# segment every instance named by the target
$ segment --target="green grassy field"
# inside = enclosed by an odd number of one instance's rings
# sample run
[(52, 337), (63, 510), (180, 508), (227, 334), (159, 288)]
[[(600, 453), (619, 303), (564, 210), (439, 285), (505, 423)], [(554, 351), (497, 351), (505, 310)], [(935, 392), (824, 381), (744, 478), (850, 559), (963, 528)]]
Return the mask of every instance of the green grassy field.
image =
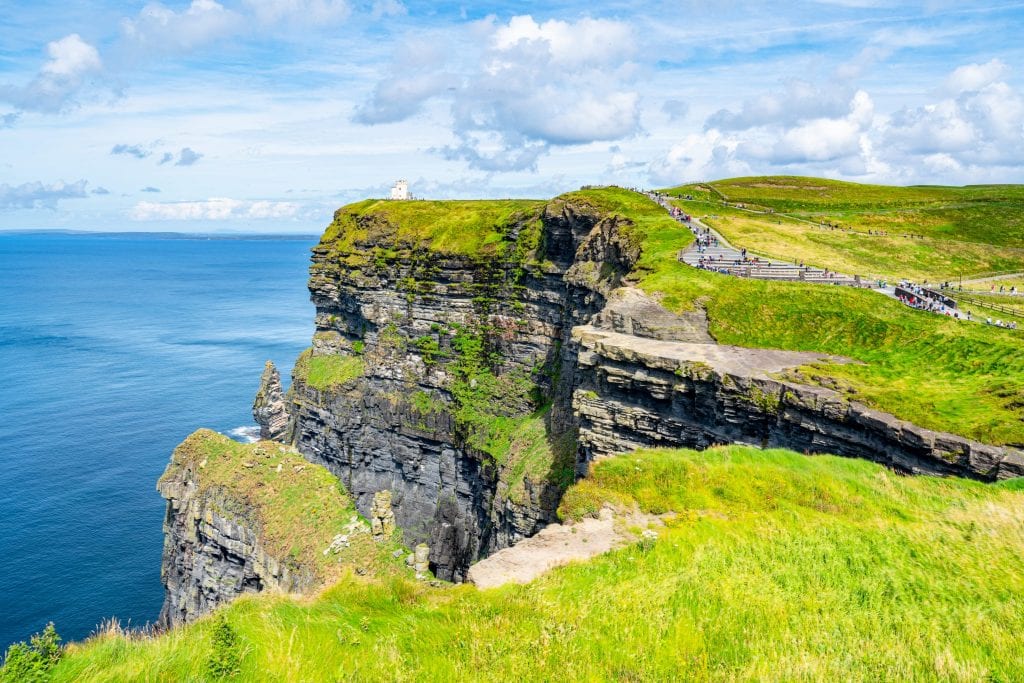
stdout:
[(367, 200), (340, 208), (320, 242), (351, 253), (355, 245), (369, 241), (388, 242), (393, 249), (408, 248), (423, 248), (446, 254), (480, 257), (504, 255), (510, 231), (515, 226), (520, 234), (519, 242), (531, 242), (535, 246), (540, 231), (539, 212), (547, 202), (532, 200), (401, 201)]
[[(642, 256), (631, 278), (643, 289), (658, 296), (669, 310), (685, 311), (701, 305), (707, 311), (712, 335), (721, 343), (753, 347), (823, 352), (855, 359), (861, 363), (824, 365), (808, 369), (805, 376), (824, 376), (837, 380), (850, 398), (935, 430), (949, 431), (990, 443), (1024, 443), (1024, 348), (1020, 331), (1002, 330), (917, 311), (871, 291), (842, 287), (742, 279), (694, 269), (677, 261), (675, 254), (693, 240), (689, 231), (672, 222), (654, 221), (653, 217), (641, 223)], [(646, 211), (659, 210), (654, 203), (626, 190), (602, 189), (579, 194), (629, 216), (635, 202), (646, 202)]]
[(971, 242), (957, 242), (929, 237), (922, 239), (895, 233), (880, 235), (828, 229), (781, 214), (758, 214), (710, 202), (676, 200), (672, 202), (688, 213), (695, 215), (735, 245), (745, 247), (753, 253), (875, 279), (896, 280), (906, 278), (919, 282), (953, 280), (973, 274), (1000, 271), (1011, 272), (1024, 268), (1024, 250)]
[[(729, 446), (708, 451), (647, 451), (597, 463), (591, 477), (570, 489), (560, 510), (567, 517), (581, 517), (605, 504), (665, 515), (656, 542), (634, 544), (587, 562), (557, 569), (529, 585), (479, 591), (470, 586), (432, 586), (399, 578), (373, 581), (350, 575), (315, 599), (299, 600), (270, 594), (240, 599), (221, 612), (237, 638), (241, 680), (290, 681), (527, 681), (802, 680), (1013, 681), (1024, 676), (1024, 497), (1018, 486), (899, 476), (869, 462)], [(53, 672), (58, 681), (205, 680), (216, 619), (208, 618), (155, 639), (133, 639), (111, 631), (73, 647)]]
[[(793, 176), (739, 178), (703, 183), (718, 192), (702, 191), (701, 197), (726, 198), (729, 202), (746, 204), (752, 208), (768, 208), (814, 221), (827, 220), (861, 230), (884, 230), (916, 233), (939, 238), (1024, 248), (1024, 185), (1001, 185), (954, 187), (925, 186), (905, 187), (860, 184), (824, 179)], [(694, 193), (699, 186), (682, 186), (668, 190), (674, 194)]]
[[(693, 215), (711, 217), (705, 221), (735, 244), (760, 254), (869, 277), (890, 279), (903, 278), (933, 282), (996, 272), (1015, 272), (1024, 269), (1024, 186), (994, 186), (959, 188), (906, 188), (855, 184), (812, 178), (788, 177), (743, 178), (672, 188), (666, 191), (677, 196), (692, 195), (693, 201), (680, 200), (676, 204)], [(736, 208), (735, 204), (762, 211), (772, 208), (773, 214), (755, 213)], [(818, 227), (822, 221), (843, 226), (844, 231)], [(731, 205), (723, 205), (723, 196)]]

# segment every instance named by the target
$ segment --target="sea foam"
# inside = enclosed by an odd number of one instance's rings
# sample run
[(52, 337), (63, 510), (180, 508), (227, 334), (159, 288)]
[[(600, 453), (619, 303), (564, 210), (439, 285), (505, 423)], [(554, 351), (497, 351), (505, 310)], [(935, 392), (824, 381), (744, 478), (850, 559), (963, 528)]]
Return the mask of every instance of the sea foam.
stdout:
[(259, 440), (260, 432), (260, 426), (250, 425), (252, 426), (240, 426), (228, 431), (228, 435), (237, 441), (244, 443), (253, 443)]

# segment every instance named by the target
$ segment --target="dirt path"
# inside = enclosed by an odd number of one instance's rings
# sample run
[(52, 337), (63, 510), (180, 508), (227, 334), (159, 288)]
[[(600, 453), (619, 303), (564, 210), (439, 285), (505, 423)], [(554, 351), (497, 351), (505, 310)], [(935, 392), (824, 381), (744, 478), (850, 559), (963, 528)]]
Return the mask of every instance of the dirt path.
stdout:
[[(523, 540), (513, 546), (501, 550), (473, 565), (468, 572), (467, 581), (482, 589), (494, 588), (509, 583), (528, 583), (551, 569), (575, 561), (586, 560), (637, 539), (625, 529), (626, 524), (622, 518), (615, 518), (610, 510), (604, 510), (600, 519), (587, 518), (573, 525), (551, 524), (532, 537)], [(634, 525), (637, 521), (630, 518), (629, 523)]]

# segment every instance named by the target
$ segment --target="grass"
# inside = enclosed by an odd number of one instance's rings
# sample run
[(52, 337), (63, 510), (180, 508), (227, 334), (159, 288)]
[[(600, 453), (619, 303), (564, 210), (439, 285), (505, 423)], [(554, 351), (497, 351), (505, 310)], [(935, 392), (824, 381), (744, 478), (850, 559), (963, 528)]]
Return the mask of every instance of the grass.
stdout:
[(955, 279), (960, 275), (998, 271), (1012, 272), (1024, 268), (1024, 249), (928, 237), (924, 239), (909, 237), (907, 232), (891, 232), (886, 236), (828, 229), (781, 214), (758, 214), (704, 201), (687, 201), (675, 200), (675, 204), (688, 213), (696, 215), (735, 245), (745, 247), (753, 253), (875, 279), (896, 280), (906, 278), (920, 282)]
[(335, 536), (346, 532), (346, 528), (358, 515), (350, 498), (339, 481), (323, 467), (310, 463), (298, 452), (274, 442), (242, 444), (216, 432), (203, 429), (192, 434), (176, 449), (161, 482), (177, 476), (184, 469), (191, 469), (198, 488), (196, 495), (216, 500), (223, 513), (256, 529), (268, 554), (282, 561), (295, 563), (311, 569), (320, 580), (335, 580), (344, 569), (355, 565), (385, 572), (391, 565), (390, 556), (379, 551), (368, 533), (349, 534), (351, 545), (336, 554), (323, 555)]
[(337, 354), (313, 355), (312, 349), (308, 349), (298, 356), (293, 372), (296, 379), (303, 382), (312, 387), (321, 391), (344, 386), (364, 375), (365, 371), (365, 361), (361, 356), (357, 355), (346, 356)]
[(657, 296), (668, 309), (681, 312), (703, 307), (707, 313), (711, 333), (719, 343), (750, 347), (822, 352), (854, 359), (860, 363), (822, 365), (806, 369), (804, 377), (827, 377), (844, 386), (848, 397), (928, 428), (951, 432), (993, 444), (1024, 444), (1024, 352), (1019, 331), (1000, 330), (914, 310), (874, 292), (844, 287), (751, 280), (701, 271), (677, 262), (676, 253), (691, 242), (691, 235), (672, 221), (653, 220), (658, 205), (635, 193), (631, 203), (619, 202), (625, 190), (595, 190), (583, 195), (592, 203), (614, 208), (631, 219), (637, 203), (645, 206), (637, 221), (642, 253), (630, 278), (644, 290)]
[(421, 248), (440, 253), (478, 258), (513, 255), (508, 244), (524, 237), (523, 233), (530, 233), (535, 247), (540, 234), (539, 214), (546, 202), (533, 200), (409, 201), (366, 200), (340, 208), (322, 238), (321, 244), (331, 246), (342, 253), (353, 253), (373, 244), (386, 244), (392, 250)]
[[(578, 518), (605, 504), (636, 507), (653, 514), (671, 511), (654, 544), (634, 544), (584, 563), (560, 568), (527, 585), (480, 591), (468, 586), (435, 587), (398, 578), (368, 581), (349, 575), (314, 600), (265, 595), (240, 599), (220, 612), (239, 639), (240, 680), (482, 681), (497, 680), (743, 681), (774, 680), (1018, 681), (1024, 674), (1024, 642), (1017, 636), (1024, 627), (1024, 486), (988, 486), (970, 481), (902, 477), (869, 462), (729, 446), (707, 451), (645, 451), (596, 463), (591, 478), (569, 490), (562, 513)], [(73, 647), (54, 672), (56, 681), (203, 680), (218, 619), (212, 617), (155, 639), (132, 639), (112, 632)]]
[(813, 221), (826, 220), (862, 230), (887, 230), (891, 232), (913, 232), (936, 238), (1012, 247), (1024, 247), (1024, 185), (998, 185), (955, 187), (922, 186), (902, 187), (863, 184), (795, 176), (771, 176), (730, 179), (701, 184), (705, 191), (698, 191), (696, 186), (682, 186), (668, 191), (674, 194), (693, 194), (695, 198), (725, 198), (730, 202), (746, 204), (749, 208), (767, 208)]

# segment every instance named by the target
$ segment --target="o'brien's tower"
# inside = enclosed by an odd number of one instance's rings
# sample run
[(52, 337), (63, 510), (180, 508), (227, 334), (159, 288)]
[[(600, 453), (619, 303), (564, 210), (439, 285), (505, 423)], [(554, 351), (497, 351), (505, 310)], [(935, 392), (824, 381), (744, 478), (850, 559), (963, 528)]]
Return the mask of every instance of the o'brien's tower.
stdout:
[(390, 191), (390, 200), (405, 200), (409, 199), (408, 186), (408, 181), (404, 180), (397, 180), (396, 182)]

